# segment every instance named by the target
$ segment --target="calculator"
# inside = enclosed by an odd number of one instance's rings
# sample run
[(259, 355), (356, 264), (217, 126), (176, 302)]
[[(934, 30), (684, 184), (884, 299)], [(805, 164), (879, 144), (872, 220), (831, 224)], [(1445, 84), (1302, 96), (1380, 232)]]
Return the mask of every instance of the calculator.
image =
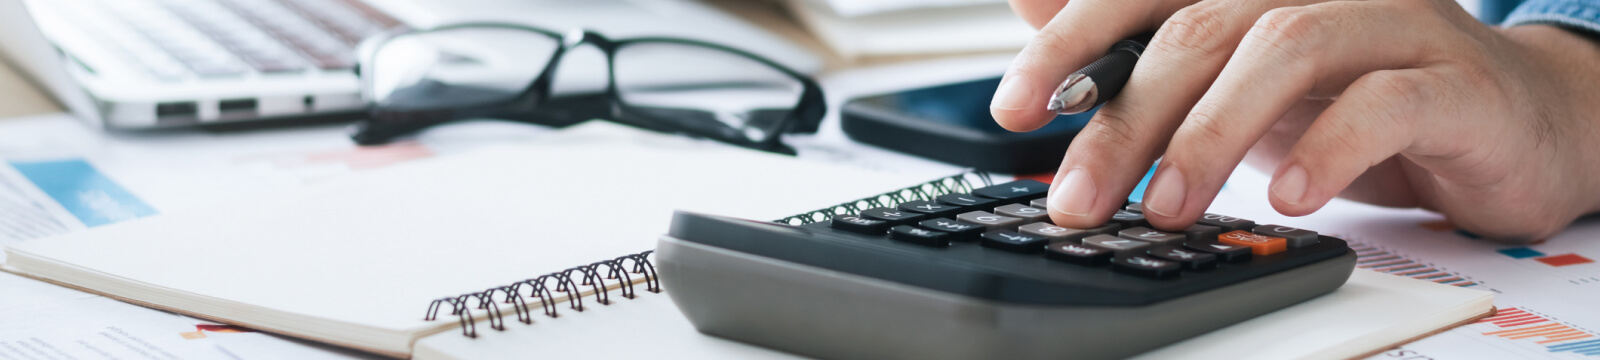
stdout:
[(668, 233), (661, 237), (656, 251), (663, 285), (688, 320), (703, 333), (798, 354), (821, 358), (904, 359), (1098, 359), (1125, 358), (1277, 310), (1335, 290), (1349, 278), (1357, 260), (1345, 241), (1307, 229), (1267, 224), (1221, 214), (1208, 214), (1182, 232), (1159, 231), (1146, 223), (1139, 203), (1129, 203), (1101, 227), (1071, 228), (1051, 224), (1044, 203), (1049, 184), (1028, 180), (1011, 182), (832, 216), (831, 220), (798, 226), (679, 211)]

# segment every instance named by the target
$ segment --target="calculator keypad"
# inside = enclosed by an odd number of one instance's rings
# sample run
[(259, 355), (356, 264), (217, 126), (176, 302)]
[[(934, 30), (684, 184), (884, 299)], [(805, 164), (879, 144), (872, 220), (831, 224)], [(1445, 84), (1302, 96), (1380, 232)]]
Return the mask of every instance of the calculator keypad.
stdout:
[(1049, 221), (1048, 215), (1044, 209), (1034, 207), (1021, 204), (1010, 204), (994, 208), (994, 214), (1018, 218), (1030, 223), (1035, 222)]
[(1023, 223), (1023, 219), (1014, 217), (1002, 216), (987, 212), (981, 211), (973, 211), (957, 215), (956, 219), (961, 222), (985, 226), (989, 231), (1008, 230), (1014, 230)]
[(1057, 226), (1049, 219), (1045, 196), (1049, 186), (1029, 179), (974, 190), (971, 194), (947, 194), (930, 201), (909, 201), (892, 208), (883, 207), (864, 210), (859, 214), (836, 215), (828, 226), (836, 230), (871, 236), (886, 236), (895, 243), (936, 248), (971, 246), (977, 241), (986, 250), (1021, 256), (1040, 256), (1062, 266), (1105, 269), (1152, 279), (1179, 279), (1185, 272), (1215, 272), (1224, 267), (1250, 263), (1253, 257), (1293, 253), (1293, 249), (1315, 247), (1320, 236), (1313, 231), (1278, 225), (1258, 225), (1251, 220), (1216, 214), (1206, 214), (1194, 225), (1180, 232), (1169, 232), (1152, 228), (1145, 219), (1140, 203), (1130, 203), (1116, 213), (1106, 224), (1086, 229)]
[(864, 218), (882, 221), (895, 225), (902, 225), (916, 222), (924, 218), (924, 214), (887, 208), (875, 208), (862, 211), (860, 215)]

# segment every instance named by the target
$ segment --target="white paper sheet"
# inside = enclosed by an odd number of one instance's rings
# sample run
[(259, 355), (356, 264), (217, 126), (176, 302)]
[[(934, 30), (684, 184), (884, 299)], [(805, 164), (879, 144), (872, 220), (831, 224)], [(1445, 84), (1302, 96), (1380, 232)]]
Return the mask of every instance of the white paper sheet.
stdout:
[(1443, 216), (1422, 210), (1381, 208), (1337, 199), (1313, 215), (1291, 219), (1273, 211), (1266, 200), (1268, 177), (1246, 167), (1236, 172), (1210, 211), (1250, 218), (1259, 223), (1274, 223), (1322, 231), (1351, 241), (1362, 262), (1357, 266), (1397, 276), (1404, 276), (1451, 285), (1496, 291), (1496, 306), (1504, 316), (1448, 331), (1373, 357), (1377, 359), (1457, 359), (1506, 358), (1600, 359), (1600, 294), (1600, 233), (1600, 219), (1580, 220), (1560, 234), (1539, 245), (1510, 245), (1475, 239), (1442, 222)]

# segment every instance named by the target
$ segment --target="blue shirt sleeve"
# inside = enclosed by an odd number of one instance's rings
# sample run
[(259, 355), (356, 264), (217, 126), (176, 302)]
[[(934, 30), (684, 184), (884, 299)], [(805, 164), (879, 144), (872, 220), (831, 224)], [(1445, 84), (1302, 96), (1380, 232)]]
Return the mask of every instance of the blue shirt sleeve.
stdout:
[(1542, 24), (1559, 26), (1572, 30), (1587, 32), (1593, 34), (1600, 34), (1600, 0), (1529, 0), (1516, 7), (1505, 19), (1501, 26), (1512, 26), (1532, 24)]
[(1487, 24), (1499, 24), (1523, 1), (1519, 0), (1480, 0), (1479, 5), (1478, 14), (1481, 21)]

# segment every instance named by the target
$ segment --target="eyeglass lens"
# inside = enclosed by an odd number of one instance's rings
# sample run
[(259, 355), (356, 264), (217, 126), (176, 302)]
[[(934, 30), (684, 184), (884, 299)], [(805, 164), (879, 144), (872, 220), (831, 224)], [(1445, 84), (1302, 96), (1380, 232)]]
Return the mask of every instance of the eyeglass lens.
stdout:
[[(667, 129), (723, 140), (758, 142), (784, 129), (778, 128), (798, 104), (805, 85), (788, 74), (752, 58), (710, 46), (669, 40), (623, 41), (611, 55), (611, 78), (622, 111), (611, 114), (622, 118), (613, 120), (659, 129)], [(367, 98), (382, 110), (425, 110), (482, 106), (492, 106), (522, 97), (561, 46), (560, 39), (542, 33), (520, 29), (489, 27), (464, 27), (403, 35), (384, 43), (375, 52), (365, 76), (370, 76)], [(566, 82), (597, 83), (575, 86), (598, 93), (605, 80), (566, 77), (567, 71), (557, 71), (554, 88), (575, 88)], [(587, 56), (581, 65), (569, 59), (555, 59), (563, 70), (570, 67), (595, 68), (604, 66)]]
[(382, 108), (393, 110), (448, 108), (498, 103), (518, 97), (539, 74), (560, 44), (558, 39), (542, 34), (524, 30), (501, 28), (460, 28), (402, 35), (385, 43), (375, 52), (370, 70), (369, 99)]

